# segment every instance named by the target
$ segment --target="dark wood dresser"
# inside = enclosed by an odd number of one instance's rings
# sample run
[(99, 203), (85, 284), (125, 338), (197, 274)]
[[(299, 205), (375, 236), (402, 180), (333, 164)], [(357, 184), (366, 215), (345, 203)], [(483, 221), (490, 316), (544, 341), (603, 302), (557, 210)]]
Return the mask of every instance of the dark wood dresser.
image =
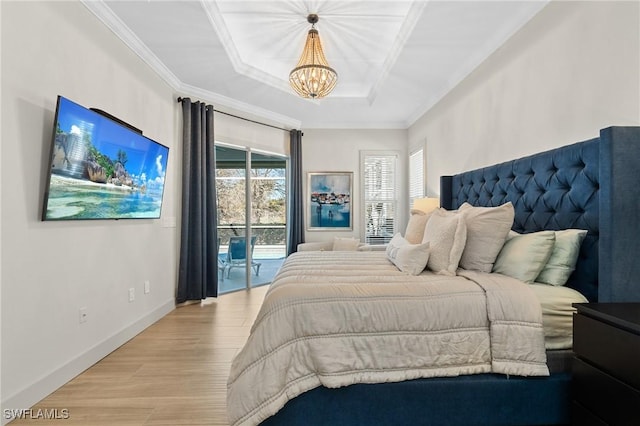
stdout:
[(575, 355), (572, 365), (573, 374), (572, 389), (573, 396), (572, 409), (572, 425), (640, 425), (640, 303), (583, 303), (574, 304), (578, 312), (574, 316), (573, 331), (574, 329), (573, 348)]

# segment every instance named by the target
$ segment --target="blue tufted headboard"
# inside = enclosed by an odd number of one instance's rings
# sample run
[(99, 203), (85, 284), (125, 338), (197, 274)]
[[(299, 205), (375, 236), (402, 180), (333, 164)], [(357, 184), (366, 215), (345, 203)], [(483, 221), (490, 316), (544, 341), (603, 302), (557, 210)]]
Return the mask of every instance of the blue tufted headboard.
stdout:
[(588, 233), (582, 245), (576, 269), (566, 285), (576, 289), (592, 301), (640, 301), (640, 258), (640, 244), (640, 163), (640, 127), (611, 127), (602, 130), (597, 138), (495, 165), (451, 176), (441, 176), (441, 207), (455, 209), (465, 202), (478, 206), (496, 206), (511, 201), (515, 209), (514, 230), (521, 233), (572, 228), (587, 229)]

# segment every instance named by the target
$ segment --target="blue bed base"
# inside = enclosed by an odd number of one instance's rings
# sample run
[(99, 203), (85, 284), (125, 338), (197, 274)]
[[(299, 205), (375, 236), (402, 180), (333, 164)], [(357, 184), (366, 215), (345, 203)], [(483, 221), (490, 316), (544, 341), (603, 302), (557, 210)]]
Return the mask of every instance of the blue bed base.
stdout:
[(568, 396), (570, 389), (570, 373), (560, 373), (547, 378), (521, 378), (490, 374), (462, 376), (453, 378), (420, 379), (397, 383), (357, 384), (337, 389), (317, 388), (303, 394), (290, 401), (279, 413), (263, 422), (261, 426), (301, 425), (349, 426), (362, 425), (380, 426), (384, 425), (433, 426), (451, 425), (460, 426), (485, 425), (498, 426), (554, 424), (569, 423), (569, 406), (564, 398), (551, 398), (552, 395)]
[[(591, 301), (640, 301), (640, 287), (633, 278), (640, 276), (640, 182), (640, 127), (611, 127), (601, 130), (598, 138), (480, 169), (441, 178), (441, 206), (453, 210), (465, 202), (478, 206), (497, 206), (511, 200), (516, 212), (513, 230), (519, 232), (533, 232), (546, 229), (582, 228), (588, 230), (575, 271), (568, 284), (582, 292)], [(507, 377), (493, 374), (412, 380), (398, 383), (358, 384), (336, 389), (320, 387), (307, 392), (290, 401), (275, 415), (263, 422), (263, 426), (288, 425), (322, 426), (391, 425), (557, 425), (570, 424), (570, 372), (563, 371), (544, 378)]]

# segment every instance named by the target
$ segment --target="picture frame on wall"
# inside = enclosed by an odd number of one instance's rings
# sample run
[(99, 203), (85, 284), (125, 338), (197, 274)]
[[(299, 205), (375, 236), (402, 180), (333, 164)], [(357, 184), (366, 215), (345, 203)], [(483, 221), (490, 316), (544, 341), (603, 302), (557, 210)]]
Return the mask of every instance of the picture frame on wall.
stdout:
[(348, 231), (353, 229), (353, 225), (351, 196), (353, 191), (353, 172), (307, 172), (307, 230), (311, 231), (338, 230)]

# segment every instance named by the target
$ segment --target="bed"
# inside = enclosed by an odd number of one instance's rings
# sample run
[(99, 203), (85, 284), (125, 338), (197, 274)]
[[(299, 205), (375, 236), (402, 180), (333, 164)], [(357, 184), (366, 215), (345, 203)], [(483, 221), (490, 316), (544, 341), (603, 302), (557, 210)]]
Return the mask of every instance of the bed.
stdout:
[[(366, 353), (367, 342), (361, 350), (352, 350), (357, 341), (341, 342), (329, 352), (336, 350), (334, 359), (325, 353), (321, 342), (316, 347), (298, 340), (308, 352), (297, 361), (295, 351), (283, 357), (292, 361), (285, 369), (279, 364), (263, 363), (265, 355), (245, 362), (260, 374), (244, 377), (232, 368), (228, 394), (232, 425), (258, 424), (267, 425), (469, 425), (473, 424), (502, 425), (564, 424), (570, 423), (570, 370), (566, 367), (570, 350), (548, 351), (540, 359), (539, 342), (524, 351), (529, 354), (515, 354), (505, 368), (482, 357), (500, 350), (481, 335), (471, 344), (483, 350), (479, 361), (449, 365), (449, 373), (415, 374), (415, 369), (403, 368), (400, 375), (387, 371), (369, 371), (347, 376), (331, 377), (320, 383), (306, 381), (309, 376), (304, 368), (314, 368), (315, 363), (360, 362), (361, 355), (349, 360), (354, 353)], [(640, 301), (640, 286), (635, 284), (633, 277), (640, 272), (640, 262), (635, 261), (639, 225), (637, 171), (640, 167), (640, 127), (611, 127), (602, 130), (597, 138), (519, 159), (441, 179), (441, 205), (448, 210), (458, 209), (466, 203), (475, 207), (496, 207), (510, 203), (514, 209), (513, 231), (523, 234), (574, 228), (587, 230), (575, 268), (566, 285), (584, 295), (588, 300), (601, 302)], [(380, 253), (357, 253), (358, 263), (370, 264), (362, 271), (353, 272), (340, 253), (323, 253), (325, 264), (301, 281), (296, 268), (296, 262), (306, 268), (323, 261), (308, 254), (293, 256), (283, 266), (271, 290), (287, 295), (284, 299), (268, 300), (255, 323), (273, 322), (271, 331), (263, 336), (252, 333), (250, 340), (261, 340), (262, 345), (279, 347), (276, 339), (302, 324), (306, 309), (291, 302), (297, 293), (314, 293), (321, 282), (336, 281), (329, 291), (341, 293), (347, 286), (340, 286), (340, 275), (357, 275), (361, 280), (358, 288), (372, 300), (380, 301), (391, 286), (407, 286), (407, 304), (417, 296), (424, 297), (431, 311), (439, 309), (432, 299), (451, 299), (450, 294), (443, 296), (408, 286), (414, 278), (403, 280), (379, 259)], [(503, 295), (505, 288), (528, 287), (493, 279), (492, 274), (468, 272), (466, 279), (440, 275), (438, 279), (453, 289), (455, 296), (466, 309), (481, 316), (499, 311), (494, 307), (520, 303), (523, 297), (519, 292), (506, 301), (487, 297), (487, 308), (480, 307), (478, 293)], [(323, 311), (327, 295), (318, 293), (310, 306), (326, 319), (327, 326), (339, 327), (341, 323), (354, 323), (355, 328), (366, 326), (357, 319), (372, 312), (377, 316), (402, 317), (402, 325), (412, 321), (400, 309), (363, 304), (358, 315), (346, 318), (343, 310)], [(283, 371), (295, 370), (301, 379), (299, 385), (271, 393), (277, 397), (255, 401), (242, 389), (274, 386)], [(540, 340), (542, 323), (534, 314), (495, 319), (496, 324), (523, 325), (521, 343)], [(435, 343), (432, 336), (425, 341), (401, 344), (401, 349), (422, 354)], [(458, 325), (446, 307), (437, 317), (450, 319), (455, 327), (481, 329), (474, 323)], [(492, 340), (498, 328), (490, 317), (488, 327)], [(385, 285), (365, 285), (378, 281), (368, 278), (368, 274), (384, 281)], [(473, 356), (463, 341), (456, 341), (468, 356)], [(316, 349), (324, 359), (313, 359)], [(449, 345), (455, 335), (445, 335)], [(330, 265), (334, 265), (336, 273), (330, 276)], [(248, 350), (244, 349), (237, 358), (243, 358)], [(382, 358), (394, 357), (393, 350)], [(272, 317), (283, 316), (279, 323)]]

